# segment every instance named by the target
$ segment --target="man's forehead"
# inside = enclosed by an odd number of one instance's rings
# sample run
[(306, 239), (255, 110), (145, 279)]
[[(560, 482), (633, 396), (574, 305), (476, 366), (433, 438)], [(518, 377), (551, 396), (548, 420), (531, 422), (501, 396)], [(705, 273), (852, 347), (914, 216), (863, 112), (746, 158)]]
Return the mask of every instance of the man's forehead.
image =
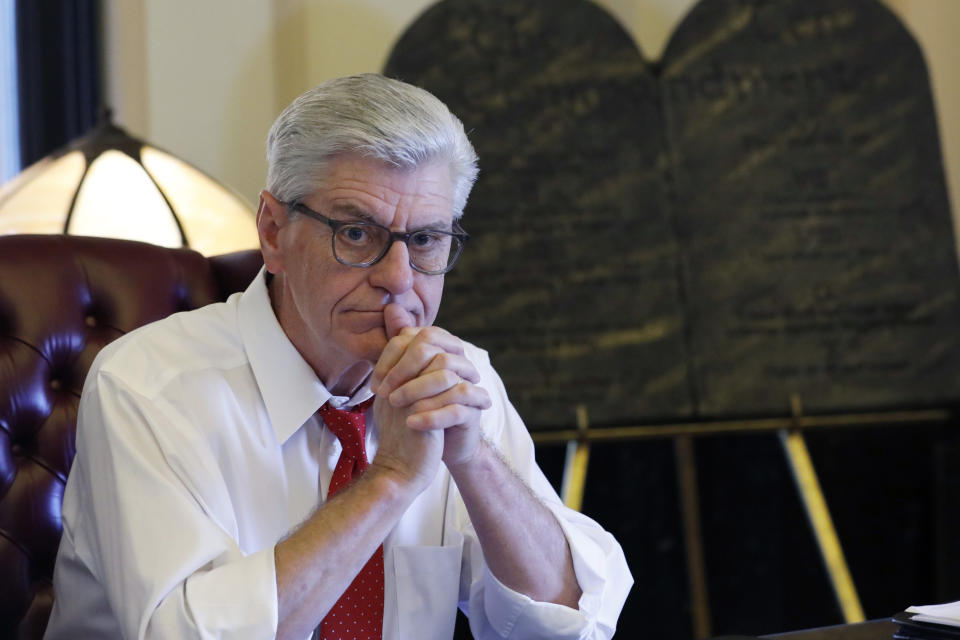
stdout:
[(418, 224), (450, 223), (453, 218), (453, 181), (448, 163), (436, 162), (426, 163), (410, 169), (395, 167), (378, 160), (347, 156), (334, 160), (314, 191), (302, 201), (327, 209), (327, 214), (338, 214), (383, 223), (383, 215), (392, 216), (400, 208), (407, 208), (405, 215), (415, 218)]
[(439, 158), (425, 161), (413, 166), (398, 166), (383, 160), (351, 153), (336, 155), (330, 160), (319, 180), (319, 184), (331, 187), (343, 182), (366, 181), (387, 184), (403, 184), (413, 179), (435, 184), (438, 191), (446, 192), (455, 183), (452, 165), (447, 159)]

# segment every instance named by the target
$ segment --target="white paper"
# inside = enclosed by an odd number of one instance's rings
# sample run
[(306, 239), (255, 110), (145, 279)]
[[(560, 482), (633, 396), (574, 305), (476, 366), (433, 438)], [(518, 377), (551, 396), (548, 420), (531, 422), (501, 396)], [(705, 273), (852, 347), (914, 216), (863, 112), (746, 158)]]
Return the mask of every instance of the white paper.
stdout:
[(906, 609), (906, 612), (916, 614), (910, 617), (913, 620), (960, 627), (960, 601), (934, 605), (912, 606)]

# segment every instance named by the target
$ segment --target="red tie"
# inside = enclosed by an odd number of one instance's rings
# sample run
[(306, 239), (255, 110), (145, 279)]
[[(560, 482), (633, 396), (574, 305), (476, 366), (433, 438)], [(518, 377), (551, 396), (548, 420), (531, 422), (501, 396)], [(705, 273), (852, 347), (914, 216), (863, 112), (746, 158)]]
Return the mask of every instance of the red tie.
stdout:
[[(384, 560), (382, 544), (374, 553), (321, 623), (320, 636), (323, 640), (357, 639), (362, 640), (382, 638), (382, 628), (384, 601)], [(332, 477), (328, 493), (328, 498), (351, 481), (352, 477), (358, 477), (369, 465), (365, 450), (365, 421), (364, 412), (369, 403), (364, 403), (350, 410), (337, 410), (326, 403), (320, 408), (319, 412), (325, 424), (337, 437), (342, 445), (342, 451)]]

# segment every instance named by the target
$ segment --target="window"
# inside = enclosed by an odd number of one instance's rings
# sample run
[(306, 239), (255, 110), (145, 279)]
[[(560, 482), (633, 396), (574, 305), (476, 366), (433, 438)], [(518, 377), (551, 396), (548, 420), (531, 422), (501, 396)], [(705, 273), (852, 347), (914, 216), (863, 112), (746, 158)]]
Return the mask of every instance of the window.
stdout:
[(0, 0), (0, 185), (20, 172), (19, 131), (16, 52), (15, 0)]

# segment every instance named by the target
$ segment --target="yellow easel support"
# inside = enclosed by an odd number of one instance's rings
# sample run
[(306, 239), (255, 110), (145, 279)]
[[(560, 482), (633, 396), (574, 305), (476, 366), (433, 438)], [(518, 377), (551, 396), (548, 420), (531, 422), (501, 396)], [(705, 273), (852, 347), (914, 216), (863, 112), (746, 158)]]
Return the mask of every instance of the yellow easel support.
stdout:
[[(802, 499), (844, 619), (847, 624), (865, 621), (865, 616), (849, 570), (815, 470), (802, 434), (799, 429), (780, 429), (779, 434), (799, 492)], [(792, 416), (797, 420), (802, 412), (799, 396), (795, 395), (791, 397)]]
[[(584, 488), (588, 469), (590, 445), (586, 439), (581, 437), (576, 440), (568, 441), (561, 488), (561, 497), (565, 505), (577, 511), (581, 511), (583, 499)], [(578, 405), (576, 409), (577, 423), (577, 432), (581, 435), (585, 434), (589, 426), (587, 408), (583, 405)]]

